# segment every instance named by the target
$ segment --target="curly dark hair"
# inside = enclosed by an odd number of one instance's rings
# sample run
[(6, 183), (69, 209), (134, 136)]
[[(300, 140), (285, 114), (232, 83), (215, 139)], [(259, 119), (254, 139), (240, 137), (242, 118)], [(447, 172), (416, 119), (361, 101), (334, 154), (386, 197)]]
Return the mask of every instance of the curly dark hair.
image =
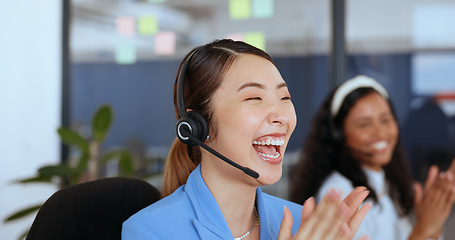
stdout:
[[(320, 109), (314, 118), (312, 123), (312, 127), (309, 135), (305, 142), (302, 154), (298, 162), (292, 169), (290, 173), (290, 178), (289, 199), (294, 202), (301, 204), (308, 198), (317, 194), (320, 187), (327, 178), (333, 171), (337, 171), (352, 182), (353, 187), (364, 186), (370, 190), (369, 198), (377, 203), (377, 195), (368, 182), (367, 178), (358, 161), (351, 155), (349, 150), (345, 143), (343, 131), (343, 123), (350, 110), (358, 100), (377, 91), (370, 87), (363, 87), (355, 90), (346, 96), (336, 117), (332, 118), (330, 110), (332, 99), (336, 89), (331, 92), (324, 101)], [(385, 176), (387, 180), (393, 184), (389, 184), (389, 194), (392, 199), (399, 207), (399, 215), (407, 215), (412, 211), (414, 203), (413, 200), (413, 181), (408, 160), (405, 155), (404, 150), (399, 140), (398, 140), (393, 152), (392, 159), (389, 164), (384, 167)], [(396, 115), (392, 103), (388, 100), (392, 113), (396, 122)]]

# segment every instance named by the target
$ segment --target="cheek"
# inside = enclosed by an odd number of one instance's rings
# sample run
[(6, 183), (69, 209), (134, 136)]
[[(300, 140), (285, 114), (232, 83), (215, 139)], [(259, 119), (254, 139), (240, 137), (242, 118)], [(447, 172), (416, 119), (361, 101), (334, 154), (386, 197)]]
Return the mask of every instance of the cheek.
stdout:
[(394, 140), (396, 142), (398, 141), (399, 131), (398, 126), (395, 122), (391, 128), (390, 127), (389, 134)]
[(360, 131), (353, 131), (345, 130), (345, 140), (347, 145), (350, 146), (356, 146), (361, 145), (366, 142), (368, 142), (368, 136)]

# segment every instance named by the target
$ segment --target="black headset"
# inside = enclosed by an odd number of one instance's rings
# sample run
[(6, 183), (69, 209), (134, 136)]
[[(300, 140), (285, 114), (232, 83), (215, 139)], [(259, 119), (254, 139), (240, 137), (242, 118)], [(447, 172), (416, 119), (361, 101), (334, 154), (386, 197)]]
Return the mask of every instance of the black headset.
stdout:
[[(195, 146), (198, 145), (187, 136), (188, 132), (189, 133), (203, 143), (208, 137), (208, 124), (204, 117), (200, 113), (195, 111), (191, 111), (187, 112), (186, 110), (184, 98), (184, 79), (188, 69), (191, 58), (199, 49), (195, 49), (187, 58), (183, 64), (177, 76), (177, 87), (176, 91), (177, 97), (177, 106), (180, 118), (177, 122), (176, 131), (177, 136), (182, 142), (191, 146)], [(185, 128), (185, 131), (182, 131), (182, 128)]]
[(209, 129), (208, 124), (204, 117), (199, 112), (193, 111), (186, 112), (184, 97), (184, 79), (188, 69), (190, 60), (192, 56), (201, 50), (201, 48), (197, 48), (190, 53), (184, 63), (183, 63), (177, 76), (177, 87), (176, 91), (177, 99), (177, 106), (180, 118), (177, 122), (176, 131), (177, 136), (180, 141), (190, 146), (200, 146), (217, 157), (248, 175), (257, 179), (260, 175), (255, 171), (246, 167), (244, 167), (229, 159), (215, 150), (211, 148), (204, 143), (208, 138)]
[(343, 141), (344, 137), (344, 132), (342, 128), (337, 128), (335, 122), (336, 115), (335, 117), (329, 116), (329, 124), (330, 132), (332, 136), (332, 137), (337, 143), (341, 143)]

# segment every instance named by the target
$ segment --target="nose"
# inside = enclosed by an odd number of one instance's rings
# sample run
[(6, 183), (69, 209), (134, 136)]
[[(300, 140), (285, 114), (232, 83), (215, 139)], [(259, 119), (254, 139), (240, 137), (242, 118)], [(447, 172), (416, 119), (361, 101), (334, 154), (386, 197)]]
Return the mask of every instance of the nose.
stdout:
[(269, 122), (272, 124), (280, 125), (284, 125), (288, 123), (290, 119), (290, 113), (284, 109), (280, 110), (280, 108), (274, 108), (277, 110), (269, 112)]
[(387, 132), (387, 126), (382, 125), (384, 124), (376, 123), (374, 126), (373, 133), (374, 137), (378, 138), (382, 138), (385, 137), (385, 136)]

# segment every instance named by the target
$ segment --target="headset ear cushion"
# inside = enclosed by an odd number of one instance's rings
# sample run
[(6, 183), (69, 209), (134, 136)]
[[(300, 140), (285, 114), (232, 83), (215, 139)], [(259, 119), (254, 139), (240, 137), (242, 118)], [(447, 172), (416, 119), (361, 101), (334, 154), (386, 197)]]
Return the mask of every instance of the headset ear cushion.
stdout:
[(187, 116), (192, 119), (196, 123), (197, 127), (197, 131), (193, 131), (193, 136), (194, 136), (200, 140), (201, 142), (205, 142), (207, 139), (209, 133), (208, 132), (208, 124), (202, 115), (198, 112), (194, 111), (191, 111), (187, 113)]
[(193, 136), (202, 142), (203, 142), (207, 139), (208, 133), (208, 125), (202, 115), (194, 111), (187, 112), (187, 116), (180, 118), (177, 124), (176, 130), (177, 136), (182, 142), (191, 146), (196, 146), (197, 144), (195, 143), (182, 132), (181, 129), (184, 128), (191, 133), (192, 137)]

